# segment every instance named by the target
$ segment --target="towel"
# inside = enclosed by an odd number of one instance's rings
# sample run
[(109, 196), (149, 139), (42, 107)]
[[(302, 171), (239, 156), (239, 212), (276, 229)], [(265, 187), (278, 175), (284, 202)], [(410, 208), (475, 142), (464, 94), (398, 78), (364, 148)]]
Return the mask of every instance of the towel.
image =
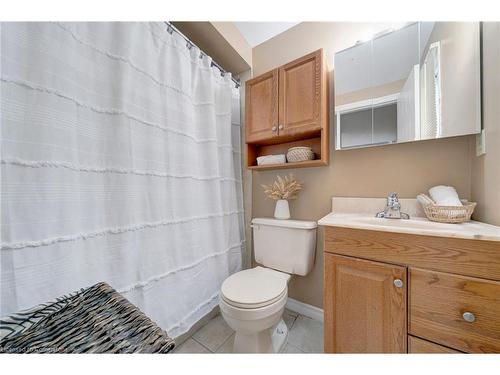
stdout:
[(462, 202), (461, 202), (457, 193), (454, 187), (449, 186), (439, 185), (440, 186), (435, 186), (428, 190), (431, 197), (436, 203), (437, 205), (444, 206), (462, 206)]
[(275, 155), (269, 155), (257, 157), (257, 165), (263, 165), (278, 164), (282, 164), (286, 163), (286, 158), (285, 154), (279, 154)]
[(416, 198), (419, 203), (423, 206), (431, 205), (435, 205), (435, 202), (429, 197), (425, 194), (418, 194)]

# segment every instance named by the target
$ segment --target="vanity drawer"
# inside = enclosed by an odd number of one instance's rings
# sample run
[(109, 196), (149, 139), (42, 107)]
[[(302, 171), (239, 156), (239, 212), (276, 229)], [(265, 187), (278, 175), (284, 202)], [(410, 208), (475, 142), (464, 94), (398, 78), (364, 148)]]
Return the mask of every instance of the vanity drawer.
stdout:
[(458, 354), (462, 352), (460, 352), (425, 340), (412, 336), (408, 336), (408, 353), (413, 354)]
[(475, 353), (496, 353), (500, 352), (500, 282), (411, 268), (410, 272), (409, 293), (409, 333), (458, 350)]

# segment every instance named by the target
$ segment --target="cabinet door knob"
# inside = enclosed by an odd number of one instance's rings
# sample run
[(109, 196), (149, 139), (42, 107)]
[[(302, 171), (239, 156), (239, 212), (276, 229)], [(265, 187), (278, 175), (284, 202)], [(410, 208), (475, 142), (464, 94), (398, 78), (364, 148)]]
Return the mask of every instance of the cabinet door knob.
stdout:
[(471, 323), (475, 321), (475, 315), (473, 313), (469, 312), (464, 312), (463, 315), (462, 314), (464, 320)]
[(398, 288), (404, 287), (403, 286), (403, 281), (400, 279), (395, 279), (393, 282), (394, 285)]
[(281, 124), (280, 126), (279, 124), (279, 130), (283, 130), (284, 128), (285, 127)]
[(277, 128), (276, 126), (273, 126), (272, 129), (273, 132), (276, 132)]

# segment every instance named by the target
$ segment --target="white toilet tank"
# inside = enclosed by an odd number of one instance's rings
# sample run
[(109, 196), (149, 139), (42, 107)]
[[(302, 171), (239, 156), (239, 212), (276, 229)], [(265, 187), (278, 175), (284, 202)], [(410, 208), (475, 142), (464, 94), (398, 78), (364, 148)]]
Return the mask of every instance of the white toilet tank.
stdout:
[(291, 220), (283, 220), (268, 218), (256, 218), (252, 219), (254, 251), (256, 261), (264, 266), (291, 274), (304, 275), (308, 274), (313, 267), (315, 254), (317, 223), (313, 221)]

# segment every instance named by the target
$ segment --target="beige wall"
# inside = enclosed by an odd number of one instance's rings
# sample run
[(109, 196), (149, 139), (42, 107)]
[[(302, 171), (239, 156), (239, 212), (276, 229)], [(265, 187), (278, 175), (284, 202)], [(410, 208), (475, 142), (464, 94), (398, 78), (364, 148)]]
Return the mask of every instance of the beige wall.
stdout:
[(353, 91), (340, 95), (335, 95), (335, 106), (338, 106), (356, 102), (385, 96), (397, 93), (400, 93), (406, 82), (403, 78), (402, 80), (389, 82), (386, 84), (374, 87), (365, 88), (361, 90)]
[[(471, 198), (478, 203), (473, 218), (500, 226), (500, 23), (496, 23), (485, 23), (483, 29), (483, 120), (486, 136), (486, 154), (476, 158), (475, 152), (471, 156), (472, 165)], [(471, 147), (475, 148), (473, 139), (471, 139)]]
[[(374, 197), (385, 197), (390, 191), (397, 191), (402, 198), (412, 198), (436, 184), (446, 184), (455, 186), (461, 197), (471, 198), (471, 173), (474, 136), (451, 138), (344, 151), (334, 151), (333, 130), (330, 142), (331, 160), (329, 167), (297, 169), (278, 171), (253, 172), (252, 217), (272, 216), (274, 202), (265, 199), (261, 185), (271, 183), (278, 173), (282, 175), (292, 171), (296, 177), (305, 183), (305, 187), (298, 200), (291, 202), (292, 217), (299, 219), (317, 220), (331, 211), (331, 196)], [(368, 32), (375, 32), (388, 28), (391, 24), (329, 23), (303, 23), (254, 48), (252, 57), (254, 76), (262, 73), (319, 48), (323, 48), (329, 61), (332, 62), (335, 51), (351, 46), (359, 39), (365, 38)], [(312, 272), (304, 277), (294, 277), (290, 285), (289, 296), (303, 302), (322, 307), (323, 230), (320, 230), (316, 250), (316, 263)], [(483, 163), (485, 171), (494, 168), (494, 157), (487, 163)], [(493, 142), (489, 148), (496, 147)]]

